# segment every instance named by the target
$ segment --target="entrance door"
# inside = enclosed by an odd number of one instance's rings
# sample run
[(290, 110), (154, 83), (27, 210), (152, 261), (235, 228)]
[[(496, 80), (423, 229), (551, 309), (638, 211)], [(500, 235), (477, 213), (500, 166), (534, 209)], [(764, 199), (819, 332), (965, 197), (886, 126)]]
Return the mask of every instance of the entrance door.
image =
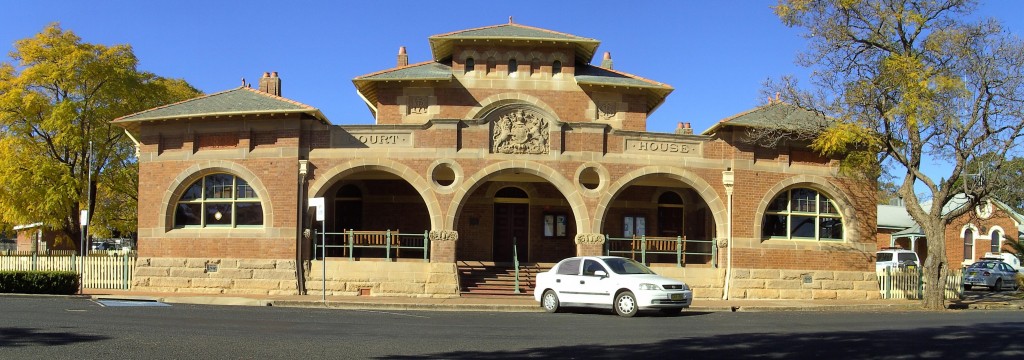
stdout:
[(659, 227), (658, 236), (667, 237), (683, 236), (683, 207), (670, 207), (662, 206), (658, 208), (658, 221)]
[(494, 203), (493, 261), (512, 263), (513, 259), (513, 242), (520, 262), (528, 262), (528, 251), (529, 247), (528, 230), (529, 205), (522, 203)]

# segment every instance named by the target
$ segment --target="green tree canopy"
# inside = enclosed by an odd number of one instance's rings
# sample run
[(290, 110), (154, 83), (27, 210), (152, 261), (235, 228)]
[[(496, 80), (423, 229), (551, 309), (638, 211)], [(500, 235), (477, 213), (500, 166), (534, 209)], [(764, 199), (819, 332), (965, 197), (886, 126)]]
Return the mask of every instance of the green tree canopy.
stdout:
[[(62, 234), (63, 240), (76, 242), (80, 235), (79, 210), (92, 209), (91, 229), (96, 233), (134, 232), (136, 225), (137, 191), (137, 168), (134, 145), (122, 129), (108, 123), (115, 118), (157, 106), (197, 96), (200, 92), (182, 80), (164, 78), (136, 69), (138, 61), (129, 45), (108, 46), (84, 42), (71, 31), (64, 30), (57, 24), (51, 24), (33, 37), (17, 41), (10, 55), (11, 61), (0, 63), (0, 221), (9, 224), (40, 222)], [(94, 194), (92, 204), (87, 199), (89, 191)]]
[[(824, 154), (843, 154), (852, 159), (873, 161), (851, 161), (863, 174), (892, 176), (909, 213), (927, 234), (928, 257), (925, 262), (926, 291), (925, 308), (936, 309), (944, 308), (943, 287), (950, 267), (946, 259), (945, 225), (965, 211), (943, 212), (943, 207), (960, 192), (973, 201), (965, 209), (970, 210), (999, 186), (993, 182), (963, 182), (968, 164), (980, 156), (988, 156), (989, 169), (1001, 169), (1008, 158), (1021, 155), (1024, 123), (1024, 46), (1019, 39), (1003, 30), (996, 19), (968, 23), (975, 2), (967, 0), (781, 0), (774, 10), (786, 25), (805, 28), (811, 49), (798, 59), (803, 65), (814, 68), (813, 91), (801, 90), (789, 78), (771, 85), (790, 102), (822, 112), (838, 122), (814, 138), (813, 147)], [(951, 170), (937, 179), (926, 173), (923, 166), (932, 161), (946, 162)], [(923, 188), (926, 193), (916, 194), (916, 187)]]

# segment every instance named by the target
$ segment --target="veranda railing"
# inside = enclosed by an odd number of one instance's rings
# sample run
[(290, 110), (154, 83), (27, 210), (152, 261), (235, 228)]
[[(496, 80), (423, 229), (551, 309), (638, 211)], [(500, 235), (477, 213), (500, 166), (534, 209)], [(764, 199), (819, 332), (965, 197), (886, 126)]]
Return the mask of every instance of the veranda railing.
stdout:
[[(924, 291), (924, 285), (923, 270), (920, 266), (908, 268), (887, 268), (877, 274), (881, 298), (886, 299), (903, 299), (918, 300), (923, 299)], [(944, 295), (947, 300), (961, 299), (963, 292), (963, 269), (956, 269), (949, 272), (946, 276), (946, 283), (944, 291)]]
[(72, 250), (50, 251), (39, 253), (28, 251), (17, 252), (8, 250), (0, 252), (0, 270), (19, 271), (72, 271), (80, 274), (83, 287), (93, 289), (130, 289), (137, 257), (137, 253), (133, 251), (94, 251), (84, 258)]
[(686, 263), (687, 257), (699, 257), (707, 260), (694, 263), (711, 263), (712, 267), (717, 267), (717, 247), (714, 240), (690, 239), (681, 236), (673, 237), (651, 237), (645, 236), (626, 238), (618, 238), (605, 235), (605, 255), (627, 257), (649, 265), (648, 255), (666, 256), (670, 257), (674, 256), (676, 265), (680, 267)]
[[(359, 258), (384, 258), (389, 260), (393, 258), (402, 258), (403, 250), (407, 254), (411, 252), (424, 261), (429, 261), (429, 232), (417, 233), (399, 233), (398, 230), (368, 231), (345, 230), (341, 232), (322, 232), (315, 250), (315, 258), (320, 259), (327, 257), (346, 257), (352, 260)], [(357, 252), (364, 252), (365, 254), (356, 255)], [(372, 249), (368, 251), (364, 249)]]

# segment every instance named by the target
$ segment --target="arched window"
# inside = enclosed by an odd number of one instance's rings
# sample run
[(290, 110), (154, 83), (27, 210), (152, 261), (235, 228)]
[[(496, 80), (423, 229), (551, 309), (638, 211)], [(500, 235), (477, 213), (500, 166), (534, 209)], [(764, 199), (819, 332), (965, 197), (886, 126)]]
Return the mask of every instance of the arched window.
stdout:
[(963, 260), (973, 260), (974, 256), (974, 249), (973, 251), (974, 243), (974, 238), (973, 240), (974, 233), (972, 228), (966, 228), (963, 239), (964, 243)]
[(208, 175), (192, 183), (178, 200), (175, 207), (174, 222), (174, 227), (247, 227), (263, 225), (263, 211), (261, 202), (256, 193), (246, 181), (233, 175), (221, 173)]
[(562, 65), (561, 61), (557, 60), (555, 60), (552, 65), (552, 75), (556, 75), (561, 73), (562, 71)]
[(470, 57), (465, 60), (465, 66), (464, 73), (468, 73), (474, 70), (475, 66), (475, 63), (474, 58)]
[(995, 253), (1001, 252), (1002, 239), (1002, 235), (999, 230), (993, 230), (991, 233), (991, 247), (990, 252)]
[(785, 191), (772, 200), (765, 212), (762, 230), (762, 235), (767, 238), (775, 238), (800, 240), (841, 241), (843, 237), (843, 226), (842, 219), (834, 202), (824, 195), (814, 190), (805, 188), (796, 188)]
[(514, 76), (515, 74), (518, 70), (518, 64), (517, 60), (513, 58), (508, 61), (508, 72), (509, 76)]

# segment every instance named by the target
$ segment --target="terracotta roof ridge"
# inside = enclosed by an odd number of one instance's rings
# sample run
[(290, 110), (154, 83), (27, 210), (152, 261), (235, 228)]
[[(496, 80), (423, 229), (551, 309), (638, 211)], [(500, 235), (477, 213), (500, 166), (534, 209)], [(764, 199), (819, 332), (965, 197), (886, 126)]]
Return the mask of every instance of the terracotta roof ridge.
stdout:
[(433, 63), (445, 65), (441, 63), (433, 60), (429, 60), (413, 64), (386, 69), (382, 70), (359, 76), (353, 79), (358, 80), (369, 77), (400, 70), (427, 65)]
[(461, 33), (509, 26), (540, 31), (579, 39), (580, 40), (598, 41), (595, 39), (582, 37), (580, 36), (548, 29), (531, 26), (515, 23), (503, 23), (499, 24), (455, 31), (431, 36), (428, 38), (437, 38), (450, 36)]
[(115, 119), (110, 122), (116, 122), (126, 118), (132, 117), (146, 113), (182, 104), (219, 95), (245, 88), (244, 86), (239, 86), (239, 87), (211, 94), (207, 94), (192, 98), (187, 99), (172, 103), (144, 110), (134, 113), (122, 116)]
[(314, 107), (291, 99), (275, 95), (268, 93), (255, 89), (248, 87), (239, 87), (242, 89), (271, 98), (277, 100), (286, 102), (295, 105), (306, 108), (309, 110), (319, 110)]
[(588, 66), (611, 72), (620, 75), (628, 77), (633, 79), (642, 81), (650, 83), (656, 85), (666, 87), (670, 89), (675, 89), (671, 85), (661, 82), (656, 81), (642, 77), (636, 75), (615, 70), (598, 66), (595, 66), (591, 64), (585, 64)]

